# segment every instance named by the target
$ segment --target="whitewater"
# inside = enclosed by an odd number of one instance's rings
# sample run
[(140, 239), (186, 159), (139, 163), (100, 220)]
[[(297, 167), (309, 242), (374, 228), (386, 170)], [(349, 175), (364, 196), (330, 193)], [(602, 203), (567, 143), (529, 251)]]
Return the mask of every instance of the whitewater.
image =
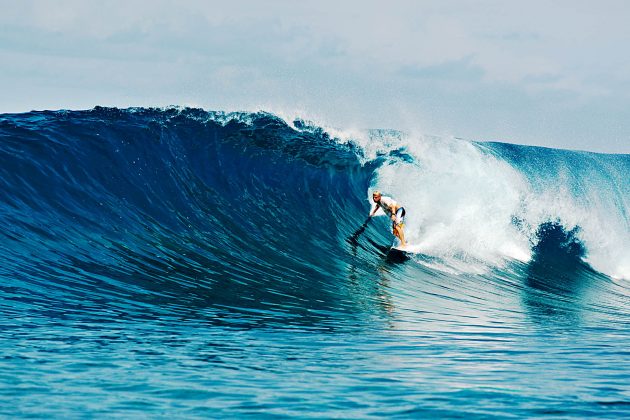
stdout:
[[(575, 237), (585, 248), (584, 261), (597, 270), (616, 278), (630, 279), (630, 226), (628, 216), (630, 189), (628, 159), (620, 156), (557, 150), (497, 143), (474, 143), (453, 139), (437, 139), (424, 136), (414, 136), (394, 143), (397, 150), (409, 154), (409, 159), (392, 158), (376, 171), (372, 186), (390, 192), (400, 200), (417, 215), (408, 224), (410, 242), (418, 244), (411, 250), (448, 261), (466, 271), (480, 272), (490, 267), (502, 267), (511, 260), (530, 262), (532, 257), (532, 246), (538, 242), (537, 229), (545, 223), (556, 223), (568, 231), (576, 231)], [(385, 142), (390, 149), (393, 143)]]
[[(459, 139), (385, 129), (347, 130), (267, 113), (233, 113), (185, 108), (98, 108), (82, 111), (42, 111), (0, 115), (0, 385), (0, 413), (5, 416), (94, 416), (154, 417), (168, 413), (180, 417), (481, 417), (617, 417), (630, 415), (630, 372), (627, 366), (630, 335), (630, 155), (615, 155)], [(393, 239), (385, 216), (366, 221), (375, 188), (393, 197), (407, 209), (406, 236), (411, 245), (406, 260), (392, 259), (388, 252)]]

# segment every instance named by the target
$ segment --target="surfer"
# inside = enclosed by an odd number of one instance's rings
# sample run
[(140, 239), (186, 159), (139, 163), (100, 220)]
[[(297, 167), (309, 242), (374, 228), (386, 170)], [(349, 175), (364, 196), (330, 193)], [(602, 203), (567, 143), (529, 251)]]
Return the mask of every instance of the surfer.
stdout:
[(384, 196), (378, 191), (373, 191), (372, 198), (376, 205), (368, 217), (373, 217), (378, 210), (382, 209), (387, 216), (392, 220), (392, 226), (393, 234), (400, 240), (402, 248), (406, 246), (406, 243), (404, 233), (404, 220), (406, 212), (405, 209), (390, 197)]

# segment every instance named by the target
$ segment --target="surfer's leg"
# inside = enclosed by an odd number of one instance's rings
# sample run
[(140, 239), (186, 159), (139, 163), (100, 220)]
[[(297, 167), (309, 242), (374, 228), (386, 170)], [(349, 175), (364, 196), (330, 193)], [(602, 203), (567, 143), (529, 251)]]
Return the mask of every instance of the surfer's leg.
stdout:
[(406, 246), (406, 244), (403, 227), (402, 223), (401, 225), (396, 224), (394, 228), (394, 235), (398, 237), (400, 239), (402, 247)]

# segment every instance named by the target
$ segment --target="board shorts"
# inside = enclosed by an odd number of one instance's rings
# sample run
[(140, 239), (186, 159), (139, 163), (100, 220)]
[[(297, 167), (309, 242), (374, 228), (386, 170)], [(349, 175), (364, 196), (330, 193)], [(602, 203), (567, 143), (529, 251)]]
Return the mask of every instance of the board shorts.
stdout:
[(396, 211), (395, 216), (395, 221), (392, 222), (392, 227), (394, 230), (396, 226), (404, 226), (404, 222), (406, 213), (405, 208), (401, 207)]

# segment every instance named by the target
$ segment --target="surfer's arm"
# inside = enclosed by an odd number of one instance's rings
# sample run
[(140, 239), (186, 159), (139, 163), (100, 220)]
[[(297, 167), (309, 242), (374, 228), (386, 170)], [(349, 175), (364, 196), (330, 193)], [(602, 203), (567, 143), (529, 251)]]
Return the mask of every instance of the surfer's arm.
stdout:
[(374, 215), (378, 210), (379, 206), (377, 205), (375, 205), (369, 216), (369, 217), (373, 217)]
[(389, 208), (389, 209), (391, 213), (390, 219), (393, 221), (396, 219), (396, 211), (398, 210), (396, 206), (397, 205), (391, 205)]

